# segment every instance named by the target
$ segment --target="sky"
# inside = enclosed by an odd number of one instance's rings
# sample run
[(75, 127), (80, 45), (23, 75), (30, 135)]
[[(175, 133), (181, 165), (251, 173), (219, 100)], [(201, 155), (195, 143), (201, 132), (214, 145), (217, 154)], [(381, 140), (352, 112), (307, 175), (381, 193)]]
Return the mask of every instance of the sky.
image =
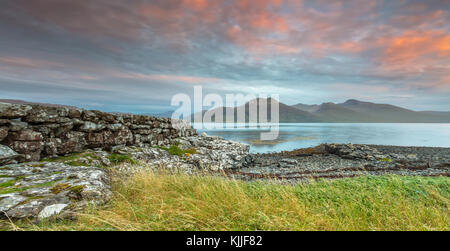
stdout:
[(30, 101), (73, 105), (89, 109), (123, 112), (149, 113), (176, 110), (169, 105), (173, 95), (180, 93), (192, 95), (194, 86), (201, 85), (205, 93), (230, 94), (278, 94), (281, 102), (291, 105), (298, 103), (313, 104), (327, 102), (339, 103), (351, 99), (393, 104), (416, 110), (450, 111), (450, 0), (398, 0), (394, 1), (368, 0), (319, 0), (313, 1), (301, 0), (126, 0), (102, 0), (84, 1), (62, 0), (0, 0), (0, 98), (19, 99)]

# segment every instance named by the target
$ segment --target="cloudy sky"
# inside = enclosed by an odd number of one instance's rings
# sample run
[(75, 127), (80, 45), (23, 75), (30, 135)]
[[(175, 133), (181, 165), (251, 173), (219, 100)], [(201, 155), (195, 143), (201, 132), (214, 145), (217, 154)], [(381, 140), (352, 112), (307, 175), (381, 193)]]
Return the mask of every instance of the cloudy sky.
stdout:
[(409, 0), (384, 1), (378, 0), (320, 0), (316, 1), (298, 0), (148, 0), (99, 0), (85, 1), (63, 0), (0, 0), (0, 97), (42, 102), (67, 104), (108, 111), (147, 112), (174, 110), (169, 106), (172, 95), (179, 93), (192, 94), (194, 85), (202, 85), (206, 92), (227, 93), (279, 94), (281, 101), (288, 104), (303, 103), (342, 102), (350, 98), (398, 105), (417, 110), (450, 110), (450, 0), (413, 1)]

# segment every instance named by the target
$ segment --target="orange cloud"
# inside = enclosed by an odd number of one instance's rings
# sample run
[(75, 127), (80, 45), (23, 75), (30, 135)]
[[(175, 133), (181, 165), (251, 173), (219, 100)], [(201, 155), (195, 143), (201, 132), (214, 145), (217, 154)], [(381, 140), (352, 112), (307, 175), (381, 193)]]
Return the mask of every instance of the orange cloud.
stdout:
[(377, 43), (384, 48), (384, 52), (382, 56), (382, 63), (389, 64), (406, 65), (414, 62), (419, 64), (429, 60), (435, 60), (444, 57), (450, 56), (450, 34), (440, 31), (412, 31), (404, 31), (401, 35), (379, 39)]

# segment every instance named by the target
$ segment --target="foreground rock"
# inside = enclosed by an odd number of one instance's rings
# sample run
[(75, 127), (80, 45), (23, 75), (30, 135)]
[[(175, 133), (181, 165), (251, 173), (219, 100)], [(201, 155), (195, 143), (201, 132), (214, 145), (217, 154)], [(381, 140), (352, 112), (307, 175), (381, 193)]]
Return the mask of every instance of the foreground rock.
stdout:
[(0, 167), (0, 218), (20, 219), (24, 218), (35, 219), (42, 219), (58, 215), (58, 217), (70, 217), (74, 212), (83, 208), (89, 204), (94, 205), (100, 205), (108, 201), (111, 196), (111, 188), (109, 184), (109, 178), (105, 170), (96, 167), (76, 166), (70, 166), (62, 163), (42, 162), (32, 162), (30, 163), (16, 164)]
[(186, 173), (193, 173), (200, 170), (218, 170), (236, 168), (240, 168), (243, 160), (248, 154), (250, 146), (240, 143), (226, 140), (222, 138), (203, 135), (201, 136), (182, 137), (178, 139), (176, 144), (170, 147), (148, 146), (139, 147), (135, 146), (125, 146), (115, 147), (109, 152), (99, 149), (86, 151), (61, 157), (35, 162), (8, 165), (0, 167), (0, 217), (8, 217), (12, 219), (30, 218), (38, 220), (54, 216), (62, 218), (70, 217), (89, 204), (100, 205), (108, 201), (111, 196), (110, 182), (112, 173), (129, 175), (144, 169), (168, 169), (180, 171)]

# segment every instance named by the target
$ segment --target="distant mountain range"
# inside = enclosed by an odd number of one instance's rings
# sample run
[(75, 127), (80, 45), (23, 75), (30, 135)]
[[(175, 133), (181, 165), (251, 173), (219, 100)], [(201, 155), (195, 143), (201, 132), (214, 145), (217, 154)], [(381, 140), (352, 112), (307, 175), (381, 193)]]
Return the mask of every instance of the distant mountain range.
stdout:
[[(272, 102), (277, 102), (279, 106), (279, 122), (286, 123), (382, 123), (450, 123), (450, 112), (436, 111), (415, 111), (387, 104), (380, 104), (355, 100), (356, 99), (350, 99), (343, 103), (332, 103), (330, 102), (317, 105), (298, 104), (290, 106), (269, 98), (267, 101), (268, 106), (267, 110), (268, 112), (267, 117), (270, 122), (271, 118), (271, 106)], [(249, 103), (246, 104), (239, 107), (229, 107), (215, 108), (223, 111), (224, 121), (227, 111), (234, 111), (234, 122), (249, 122)], [(5, 99), (0, 99), (0, 102), (19, 104), (32, 104), (56, 107), (66, 107), (75, 108), (77, 107), (65, 105), (31, 102), (21, 100)], [(237, 110), (244, 110), (245, 121), (237, 121)], [(142, 114), (160, 117), (171, 117), (172, 111), (158, 114)], [(194, 113), (190, 118), (193, 122)], [(202, 111), (202, 117), (207, 111)]]
[[(268, 99), (268, 119), (271, 119), (270, 108), (272, 102), (277, 102), (279, 106), (279, 121), (285, 123), (312, 123), (316, 122), (329, 123), (450, 123), (450, 112), (424, 111), (414, 111), (399, 107), (387, 104), (379, 104), (351, 99), (343, 103), (336, 104), (331, 102), (318, 105), (297, 104), (290, 106), (273, 99)], [(242, 106), (233, 108), (228, 107), (224, 108), (216, 108), (223, 110), (224, 118), (227, 110), (233, 109), (235, 113), (235, 122), (244, 122), (244, 121), (237, 121), (237, 110), (245, 108), (245, 122), (249, 121), (249, 116), (248, 111), (249, 103)], [(206, 111), (202, 111), (203, 116)], [(194, 115), (190, 116), (192, 120)]]

